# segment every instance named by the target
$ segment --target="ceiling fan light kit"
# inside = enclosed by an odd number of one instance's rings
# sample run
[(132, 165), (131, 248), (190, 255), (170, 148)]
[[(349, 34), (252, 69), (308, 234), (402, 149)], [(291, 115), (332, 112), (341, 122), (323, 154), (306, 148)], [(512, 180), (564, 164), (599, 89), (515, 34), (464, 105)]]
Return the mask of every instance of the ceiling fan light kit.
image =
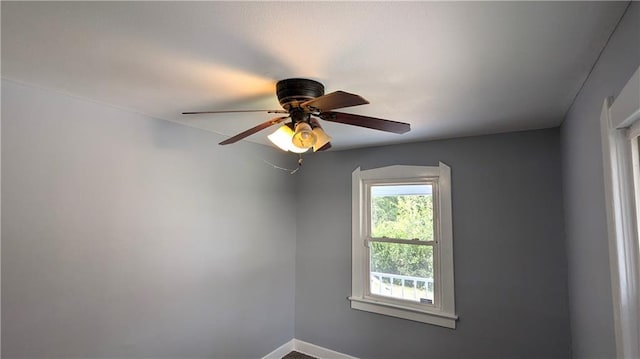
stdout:
[(284, 151), (288, 151), (296, 153), (302, 153), (306, 152), (309, 148), (301, 148), (297, 147), (293, 144), (292, 139), (294, 135), (294, 131), (287, 125), (283, 125), (274, 132), (267, 136), (270, 141), (278, 147)]
[[(327, 121), (346, 124), (400, 134), (408, 132), (411, 124), (353, 114), (331, 111), (335, 109), (368, 104), (367, 100), (358, 95), (342, 91), (337, 91), (324, 95), (324, 85), (314, 80), (298, 78), (292, 78), (279, 81), (276, 85), (276, 96), (284, 110), (246, 110), (248, 112), (285, 113), (289, 116), (278, 117), (262, 123), (225, 140), (219, 143), (225, 145), (233, 143), (269, 127), (291, 119), (289, 123), (282, 126), (268, 137), (270, 141), (282, 150), (297, 153), (302, 153), (313, 147), (314, 152), (329, 149), (331, 145), (331, 138), (322, 130), (317, 118)], [(200, 114), (217, 114), (237, 112), (244, 112), (245, 110), (221, 110), (223, 111), (182, 112), (187, 115)]]

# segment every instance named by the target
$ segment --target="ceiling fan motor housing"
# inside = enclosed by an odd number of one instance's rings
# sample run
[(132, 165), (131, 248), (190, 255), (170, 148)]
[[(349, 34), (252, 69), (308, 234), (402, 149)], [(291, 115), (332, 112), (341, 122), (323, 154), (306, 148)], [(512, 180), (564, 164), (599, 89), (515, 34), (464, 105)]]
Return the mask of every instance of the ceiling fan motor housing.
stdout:
[(276, 85), (276, 91), (279, 102), (285, 110), (289, 110), (298, 107), (300, 103), (319, 97), (324, 95), (324, 86), (320, 83), (314, 80), (298, 78), (279, 80)]

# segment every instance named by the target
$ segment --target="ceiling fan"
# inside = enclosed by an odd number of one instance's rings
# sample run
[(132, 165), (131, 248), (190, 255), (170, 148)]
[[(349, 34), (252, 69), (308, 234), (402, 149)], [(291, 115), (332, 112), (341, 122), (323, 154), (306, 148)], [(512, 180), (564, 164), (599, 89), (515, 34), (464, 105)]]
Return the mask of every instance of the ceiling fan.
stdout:
[(261, 112), (283, 114), (287, 115), (269, 120), (218, 143), (222, 145), (231, 144), (271, 126), (282, 123), (288, 119), (292, 120), (283, 125), (268, 137), (270, 141), (283, 150), (298, 153), (302, 153), (312, 148), (314, 152), (329, 149), (331, 138), (322, 130), (318, 119), (400, 134), (408, 132), (411, 124), (347, 113), (332, 111), (341, 108), (369, 104), (367, 100), (358, 95), (342, 91), (337, 91), (324, 95), (324, 85), (314, 80), (298, 78), (292, 78), (279, 81), (276, 85), (276, 95), (284, 110), (231, 110), (188, 112), (183, 112), (184, 115), (236, 113), (241, 112)]

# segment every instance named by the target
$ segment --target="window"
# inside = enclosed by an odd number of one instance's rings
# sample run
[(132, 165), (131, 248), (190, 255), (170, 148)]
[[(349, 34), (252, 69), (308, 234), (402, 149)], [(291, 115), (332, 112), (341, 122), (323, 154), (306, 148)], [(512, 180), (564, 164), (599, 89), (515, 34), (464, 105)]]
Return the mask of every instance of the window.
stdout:
[(640, 131), (640, 69), (639, 67), (612, 104), (611, 98), (605, 99), (601, 114), (601, 142), (603, 151), (604, 188), (605, 192), (609, 246), (609, 261), (611, 274), (617, 357), (630, 358), (640, 358), (640, 287), (640, 252), (639, 248), (640, 228), (638, 215), (640, 211), (640, 197), (639, 193), (640, 183), (639, 141)]
[(450, 168), (441, 162), (439, 166), (393, 166), (367, 170), (356, 169), (352, 175), (352, 294), (350, 298), (352, 308), (451, 328), (455, 328), (455, 320), (452, 240), (451, 187)]

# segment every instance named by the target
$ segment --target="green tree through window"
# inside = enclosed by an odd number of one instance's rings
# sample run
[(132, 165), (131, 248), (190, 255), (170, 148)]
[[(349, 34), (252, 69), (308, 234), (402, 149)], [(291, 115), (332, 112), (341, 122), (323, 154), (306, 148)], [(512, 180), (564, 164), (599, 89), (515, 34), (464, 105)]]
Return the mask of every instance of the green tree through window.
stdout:
[[(434, 236), (433, 219), (433, 198), (431, 194), (423, 195), (411, 195), (372, 196), (371, 208), (372, 222), (371, 235), (375, 238), (388, 238), (427, 241), (433, 241)], [(428, 245), (419, 245), (379, 242), (371, 242), (371, 271), (427, 278), (433, 278), (433, 247)]]

